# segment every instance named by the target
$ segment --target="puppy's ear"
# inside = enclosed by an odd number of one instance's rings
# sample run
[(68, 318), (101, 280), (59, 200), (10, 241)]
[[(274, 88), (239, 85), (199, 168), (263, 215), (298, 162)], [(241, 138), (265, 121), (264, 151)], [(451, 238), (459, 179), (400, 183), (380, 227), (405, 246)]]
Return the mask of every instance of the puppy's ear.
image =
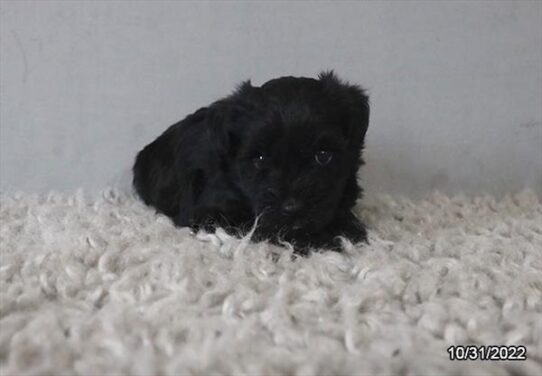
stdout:
[(366, 132), (368, 128), (370, 111), (369, 104), (369, 99), (364, 89), (356, 85), (352, 85), (339, 79), (332, 70), (319, 73), (319, 79), (323, 86), (324, 91), (348, 110), (348, 118), (346, 130), (348, 138), (351, 142), (353, 147), (362, 148)]
[[(171, 217), (177, 215), (179, 208), (180, 197), (187, 197), (192, 189), (191, 185), (193, 179), (189, 176), (186, 168), (180, 168), (176, 161), (181, 148), (179, 143), (183, 138), (183, 130), (198, 122), (202, 127), (206, 117), (207, 109), (203, 107), (181, 121), (171, 126), (155, 140), (138, 153), (133, 168), (133, 184), (136, 191), (147, 205), (152, 205), (161, 212)], [(185, 175), (180, 179), (181, 174)]]
[(235, 155), (240, 139), (241, 134), (238, 119), (241, 113), (233, 106), (226, 103), (216, 103), (211, 106), (207, 119), (209, 134), (209, 139), (218, 155), (223, 156), (230, 156)]
[(151, 205), (167, 215), (172, 216), (176, 214), (178, 210), (178, 203), (177, 174), (174, 166), (175, 162), (175, 148), (174, 144), (178, 126), (174, 125), (165, 132), (154, 141), (138, 153), (133, 168), (133, 185), (139, 195), (147, 205)]
[(255, 108), (255, 104), (248, 100), (253, 98), (257, 89), (251, 86), (250, 81), (246, 81), (239, 85), (237, 89), (233, 94), (226, 98), (217, 102), (210, 106), (208, 116), (208, 123), (211, 134), (211, 139), (220, 154), (230, 156), (235, 155), (242, 140), (244, 127), (248, 122), (253, 109)]

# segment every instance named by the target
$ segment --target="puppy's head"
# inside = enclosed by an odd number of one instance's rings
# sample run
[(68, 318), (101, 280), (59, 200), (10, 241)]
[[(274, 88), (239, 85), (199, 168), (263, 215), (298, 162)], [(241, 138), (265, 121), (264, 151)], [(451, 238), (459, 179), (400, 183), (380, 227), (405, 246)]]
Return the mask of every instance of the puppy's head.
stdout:
[[(231, 169), (234, 182), (249, 200), (255, 215), (259, 216), (259, 226), (266, 231), (288, 235), (315, 233), (325, 227), (341, 208), (349, 211), (352, 201), (345, 199), (345, 195), (357, 195), (356, 172), (361, 163), (360, 154), (368, 125), (369, 113), (368, 98), (360, 88), (342, 82), (330, 72), (321, 74), (318, 79), (285, 77), (270, 81), (260, 87), (253, 87), (247, 82), (231, 97), (236, 107), (235, 118), (226, 129)], [(345, 192), (349, 189), (356, 192)]]

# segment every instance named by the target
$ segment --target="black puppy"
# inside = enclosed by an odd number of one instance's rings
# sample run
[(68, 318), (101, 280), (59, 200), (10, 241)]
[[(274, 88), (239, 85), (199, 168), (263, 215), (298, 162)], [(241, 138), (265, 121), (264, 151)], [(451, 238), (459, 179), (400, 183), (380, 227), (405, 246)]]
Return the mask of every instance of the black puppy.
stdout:
[(172, 218), (176, 225), (211, 231), (221, 226), (231, 233), (245, 234), (257, 222), (253, 240), (290, 241), (298, 252), (305, 252), (311, 248), (340, 249), (340, 235), (354, 242), (366, 241), (366, 227), (350, 212), (361, 192), (356, 177), (358, 169), (362, 163), (361, 154), (369, 120), (368, 98), (360, 87), (342, 82), (331, 71), (319, 74), (319, 79), (284, 77), (272, 80), (259, 87), (253, 87), (249, 81), (245, 82), (231, 95), (197, 111), (169, 128), (138, 154), (133, 168), (135, 189), (145, 203)]

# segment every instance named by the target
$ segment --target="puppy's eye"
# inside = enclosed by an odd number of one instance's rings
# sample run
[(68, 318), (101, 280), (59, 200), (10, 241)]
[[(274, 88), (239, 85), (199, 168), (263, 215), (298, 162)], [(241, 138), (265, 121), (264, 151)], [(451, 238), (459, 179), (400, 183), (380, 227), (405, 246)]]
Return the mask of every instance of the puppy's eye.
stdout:
[(265, 167), (267, 161), (264, 155), (259, 155), (251, 159), (254, 166), (258, 169), (261, 169)]
[(333, 153), (328, 151), (322, 150), (320, 151), (318, 151), (315, 155), (315, 159), (318, 164), (323, 166), (328, 164), (332, 159), (333, 157)]

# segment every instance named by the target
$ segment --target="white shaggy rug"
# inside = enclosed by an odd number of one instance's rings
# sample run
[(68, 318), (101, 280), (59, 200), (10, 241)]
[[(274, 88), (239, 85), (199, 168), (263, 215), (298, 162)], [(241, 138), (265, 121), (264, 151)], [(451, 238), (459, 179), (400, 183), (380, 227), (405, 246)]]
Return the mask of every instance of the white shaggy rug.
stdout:
[[(265, 244), (253, 244), (221, 234), (192, 236), (187, 229), (177, 229), (164, 217), (155, 214), (132, 197), (109, 189), (98, 198), (88, 199), (80, 192), (73, 194), (1, 196), (0, 331), (0, 375), (7, 375), (426, 375), (542, 375), (542, 205), (534, 193), (524, 192), (497, 200), (489, 196), (476, 198), (458, 197), (453, 199), (437, 194), (419, 202), (382, 197), (358, 209), (370, 228), (370, 246), (350, 247), (346, 253), (322, 253), (303, 258), (294, 258), (289, 250)], [(527, 345), (527, 361), (450, 361), (446, 349), (451, 345)]]

